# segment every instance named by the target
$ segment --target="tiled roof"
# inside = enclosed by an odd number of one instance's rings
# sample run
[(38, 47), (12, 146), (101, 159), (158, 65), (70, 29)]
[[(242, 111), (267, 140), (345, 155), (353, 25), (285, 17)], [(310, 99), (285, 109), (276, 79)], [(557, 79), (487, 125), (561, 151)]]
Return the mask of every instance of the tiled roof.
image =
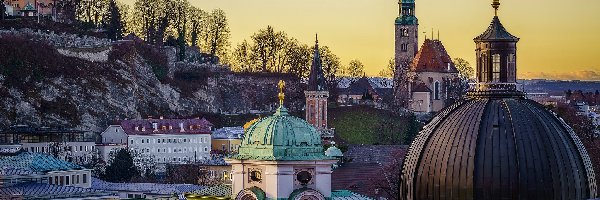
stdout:
[(351, 158), (353, 163), (370, 163), (385, 164), (391, 162), (394, 158), (392, 157), (395, 153), (400, 152), (405, 152), (409, 146), (403, 145), (352, 145), (354, 146), (349, 146), (348, 150), (345, 154), (345, 158)]
[(494, 17), (487, 30), (483, 33), (474, 39), (476, 41), (509, 41), (516, 42), (520, 39), (519, 38), (509, 33), (504, 27), (497, 16), (494, 16)]
[(421, 48), (418, 52), (411, 64), (411, 71), (416, 72), (429, 72), (452, 73), (458, 73), (458, 71), (455, 67), (451, 59), (441, 41), (435, 40), (426, 39)]
[(10, 197), (16, 197), (24, 199), (55, 199), (70, 198), (74, 199), (92, 197), (104, 197), (108, 196), (117, 197), (114, 193), (93, 189), (68, 186), (52, 185), (41, 183), (23, 183), (12, 186), (0, 188), (0, 197), (11, 199)]
[[(344, 156), (350, 160), (334, 170), (332, 174), (332, 190), (351, 190), (371, 197), (384, 196), (384, 194), (378, 194), (377, 189), (374, 183), (387, 180), (385, 167), (394, 161), (396, 155), (402, 155), (406, 152), (407, 146), (401, 145), (358, 145), (354, 146), (350, 146)], [(388, 180), (391, 181), (398, 181), (396, 180)]]
[(432, 92), (432, 90), (423, 83), (421, 83), (413, 87), (412, 92)]
[(28, 171), (36, 173), (43, 173), (51, 171), (57, 171), (76, 170), (83, 169), (83, 168), (75, 164), (55, 158), (49, 155), (37, 153), (25, 152), (21, 152), (14, 155), (0, 155), (0, 170), (18, 170)]
[(375, 193), (376, 189), (373, 182), (380, 180), (379, 177), (383, 176), (384, 172), (382, 166), (376, 163), (358, 163), (351, 162), (343, 164), (339, 167), (334, 170), (332, 174), (332, 190), (350, 190), (373, 197), (377, 195)]
[(364, 77), (350, 84), (349, 89), (348, 87), (345, 93), (345, 94), (352, 95), (362, 95), (368, 92), (370, 93), (374, 93), (374, 90), (368, 78)]
[(147, 183), (113, 183), (104, 181), (96, 178), (92, 178), (91, 188), (99, 190), (114, 191), (121, 191), (140, 192), (150, 194), (159, 194), (163, 195), (176, 194), (181, 194), (202, 189), (206, 187), (204, 186), (188, 184), (169, 184)]
[(227, 185), (218, 185), (216, 186), (208, 187), (198, 190), (191, 192), (191, 193), (204, 196), (213, 196), (222, 197), (229, 196), (232, 194), (232, 190), (231, 186)]
[[(204, 118), (201, 119), (148, 119), (128, 120), (124, 120), (121, 122), (121, 126), (128, 135), (140, 135), (163, 134), (211, 134), (211, 129), (214, 125), (210, 122)], [(157, 130), (154, 130), (153, 123), (157, 123)], [(181, 129), (183, 126), (183, 130)]]
[(213, 131), (212, 136), (211, 134), (212, 139), (241, 139), (243, 136), (244, 132), (244, 128), (240, 126), (238, 127), (224, 127)]

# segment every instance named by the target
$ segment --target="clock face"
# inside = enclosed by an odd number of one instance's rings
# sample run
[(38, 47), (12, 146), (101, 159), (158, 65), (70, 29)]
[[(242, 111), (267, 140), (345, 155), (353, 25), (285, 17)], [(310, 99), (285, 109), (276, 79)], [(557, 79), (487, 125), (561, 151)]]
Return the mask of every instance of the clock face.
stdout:
[(255, 171), (251, 171), (249, 175), (250, 179), (251, 180), (256, 182), (260, 182), (262, 179), (262, 175), (260, 171), (256, 170)]
[(306, 171), (300, 171), (302, 172), (298, 172), (296, 176), (296, 180), (302, 184), (302, 185), (306, 185), (307, 184), (312, 180), (312, 176), (310, 172)]

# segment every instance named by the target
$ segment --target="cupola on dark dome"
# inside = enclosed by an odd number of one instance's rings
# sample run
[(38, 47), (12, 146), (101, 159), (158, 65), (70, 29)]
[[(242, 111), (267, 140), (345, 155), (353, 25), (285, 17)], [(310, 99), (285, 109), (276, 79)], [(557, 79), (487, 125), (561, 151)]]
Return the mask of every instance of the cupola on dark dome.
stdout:
[[(507, 32), (496, 15), (489, 28), (480, 36), (475, 39), (477, 55), (477, 75), (478, 83), (468, 92), (466, 100), (456, 103), (437, 114), (412, 143), (402, 166), (400, 193), (402, 199), (588, 199), (596, 197), (596, 185), (594, 173), (590, 159), (579, 138), (567, 124), (541, 105), (524, 97), (524, 93), (517, 89), (516, 70), (516, 43), (520, 39)], [(494, 0), (493, 6), (496, 10), (500, 4), (498, 0)]]

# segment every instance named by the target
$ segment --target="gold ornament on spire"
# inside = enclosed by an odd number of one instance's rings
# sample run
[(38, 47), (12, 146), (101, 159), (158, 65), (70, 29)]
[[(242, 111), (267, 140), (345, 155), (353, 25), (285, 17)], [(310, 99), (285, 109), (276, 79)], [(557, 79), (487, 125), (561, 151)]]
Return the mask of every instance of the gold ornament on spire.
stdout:
[(283, 102), (284, 102), (285, 95), (283, 91), (285, 86), (285, 81), (281, 80), (280, 80), (278, 84), (279, 89), (280, 91), (278, 95), (279, 101), (280, 101), (280, 105), (283, 106)]
[(495, 16), (497, 16), (497, 12), (500, 5), (500, 4), (499, 0), (493, 0), (493, 3), (491, 4), (492, 6), (495, 10)]

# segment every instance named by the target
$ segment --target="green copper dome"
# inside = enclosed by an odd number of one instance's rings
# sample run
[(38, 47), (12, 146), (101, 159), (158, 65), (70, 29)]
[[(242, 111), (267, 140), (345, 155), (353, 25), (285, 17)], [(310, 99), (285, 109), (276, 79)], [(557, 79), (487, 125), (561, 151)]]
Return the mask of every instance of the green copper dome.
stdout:
[(241, 145), (237, 154), (231, 157), (232, 159), (245, 160), (268, 160), (272, 161), (281, 160), (328, 160), (333, 158), (325, 156), (320, 135), (318, 131), (304, 120), (290, 115), (285, 107), (280, 106), (274, 115), (260, 119), (251, 125), (245, 132)]

